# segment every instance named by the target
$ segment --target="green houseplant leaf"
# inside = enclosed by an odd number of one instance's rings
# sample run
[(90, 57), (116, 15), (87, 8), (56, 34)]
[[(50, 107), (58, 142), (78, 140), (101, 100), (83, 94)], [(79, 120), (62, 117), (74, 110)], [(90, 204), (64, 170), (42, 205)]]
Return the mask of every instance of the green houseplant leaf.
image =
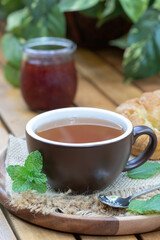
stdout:
[(58, 0), (46, 0), (48, 1), (44, 0), (23, 0), (23, 1), (25, 5), (28, 9), (35, 23), (36, 22), (43, 16), (46, 16), (55, 5), (57, 1)]
[(12, 34), (8, 33), (4, 35), (2, 39), (2, 47), (3, 53), (5, 57), (13, 66), (18, 67), (21, 65), (22, 55), (21, 50), (21, 46), (18, 39)]
[(155, 0), (152, 6), (154, 8), (160, 10), (160, 0)]
[(14, 66), (9, 62), (7, 62), (4, 67), (4, 73), (5, 77), (9, 83), (15, 87), (19, 87), (20, 83), (20, 67), (16, 67)]
[(1, 18), (7, 17), (8, 14), (12, 13), (12, 12), (22, 8), (24, 7), (24, 5), (22, 1), (23, 0), (1, 0), (0, 3), (0, 17), (3, 17)]
[(116, 1), (114, 0), (107, 0), (105, 6), (104, 10), (102, 12), (101, 11), (100, 18), (104, 18), (108, 16), (114, 12), (116, 7)]
[(59, 5), (59, 7), (62, 12), (73, 11), (79, 11), (90, 8), (96, 5), (99, 1), (100, 0), (75, 0), (77, 1), (73, 0), (60, 0)]
[(134, 1), (128, 0), (119, 0), (127, 16), (134, 22), (136, 22), (143, 14), (146, 10), (148, 6), (149, 2), (149, 0), (132, 0)]
[(107, 0), (105, 3), (103, 10), (103, 12), (102, 10), (100, 14), (99, 12), (98, 18), (97, 27), (101, 27), (104, 23), (117, 17), (121, 15), (124, 15), (123, 9), (122, 8), (119, 2), (120, 1), (114, 0)]
[[(31, 11), (29, 11), (29, 8), (17, 13), (18, 14), (13, 14), (8, 16), (7, 27), (7, 29), (13, 30), (12, 31), (16, 37), (26, 39), (26, 40), (32, 38), (41, 37), (46, 36), (65, 37), (66, 33), (66, 23), (64, 13), (60, 12), (58, 5), (54, 4), (50, 9), (46, 10), (48, 12), (46, 13), (41, 11), (41, 15), (37, 7), (38, 14), (34, 13)], [(20, 17), (16, 16), (20, 14), (21, 14)], [(15, 20), (18, 18), (19, 22)]]
[(138, 79), (148, 77), (157, 74), (160, 70), (160, 43), (159, 39), (160, 27), (160, 12), (154, 9), (148, 9), (142, 17), (131, 29), (128, 36), (128, 46), (125, 51), (124, 55), (123, 66), (124, 66), (125, 80), (127, 81), (131, 79)]
[(95, 5), (92, 7), (88, 8), (84, 10), (82, 10), (79, 12), (86, 16), (92, 18), (99, 18), (99, 16), (102, 12), (104, 9), (104, 3), (105, 2), (101, 1), (99, 2)]
[(27, 8), (23, 8), (23, 9), (16, 11), (8, 15), (7, 19), (7, 23), (6, 30), (9, 31), (14, 31), (14, 29), (20, 26), (25, 20), (29, 15), (29, 12)]
[(9, 83), (16, 87), (20, 86), (19, 85), (20, 77), (20, 70), (22, 57), (21, 46), (19, 40), (12, 34), (8, 33), (4, 35), (2, 39), (2, 50), (5, 57), (8, 61), (5, 65), (4, 68), (4, 73), (5, 77)]
[(121, 48), (121, 49), (125, 49), (127, 45), (127, 35), (124, 36), (115, 40), (113, 40), (109, 42), (111, 46), (115, 46)]
[(62, 12), (60, 12), (58, 5), (54, 5), (49, 13), (47, 17), (46, 25), (48, 30), (48, 34), (49, 36), (64, 37), (66, 36), (66, 23), (64, 15)]

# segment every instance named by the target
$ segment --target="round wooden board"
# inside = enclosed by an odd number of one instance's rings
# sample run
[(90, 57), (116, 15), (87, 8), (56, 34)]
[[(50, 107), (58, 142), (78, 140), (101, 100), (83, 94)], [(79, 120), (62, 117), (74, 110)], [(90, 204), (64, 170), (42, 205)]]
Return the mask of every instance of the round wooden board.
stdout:
[(31, 223), (47, 228), (60, 231), (73, 233), (95, 235), (124, 235), (140, 233), (148, 232), (156, 230), (160, 230), (160, 215), (144, 216), (138, 216), (116, 217), (87, 217), (71, 215), (66, 215), (62, 213), (58, 213), (45, 215), (32, 213), (27, 209), (22, 210), (18, 210), (9, 205), (9, 197), (5, 190), (5, 165), (6, 149), (0, 153), (0, 203), (6, 208), (13, 214), (22, 219)]

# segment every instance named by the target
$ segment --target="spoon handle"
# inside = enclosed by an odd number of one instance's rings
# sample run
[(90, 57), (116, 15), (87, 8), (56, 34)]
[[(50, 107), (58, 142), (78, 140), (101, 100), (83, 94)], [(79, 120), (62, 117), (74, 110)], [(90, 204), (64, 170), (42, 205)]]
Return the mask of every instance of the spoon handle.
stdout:
[(153, 191), (160, 188), (160, 184), (157, 185), (152, 187), (137, 193), (136, 193), (130, 197), (130, 201), (135, 198), (142, 195)]

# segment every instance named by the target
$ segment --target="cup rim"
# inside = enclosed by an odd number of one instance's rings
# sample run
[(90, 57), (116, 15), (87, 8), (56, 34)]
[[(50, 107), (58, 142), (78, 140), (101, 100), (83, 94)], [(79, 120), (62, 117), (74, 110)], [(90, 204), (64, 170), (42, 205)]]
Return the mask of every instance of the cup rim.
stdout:
[[(80, 107), (67, 107), (69, 108), (64, 108), (52, 110), (42, 113), (30, 119), (26, 125), (26, 133), (36, 140), (46, 143), (59, 146), (72, 147), (92, 147), (104, 145), (114, 143), (122, 140), (128, 136), (130, 135), (133, 130), (133, 126), (129, 119), (128, 119), (122, 115), (119, 114), (115, 112), (103, 109), (98, 108)], [(37, 135), (33, 129), (34, 126), (39, 120), (44, 118), (48, 119), (48, 117), (52, 115), (57, 113), (59, 114), (63, 114), (64, 112), (68, 112), (68, 114), (70, 114), (74, 112), (79, 112), (79, 111), (87, 113), (87, 114), (92, 111), (92, 112), (99, 113), (107, 114), (111, 116), (111, 115), (118, 119), (122, 122), (125, 123), (126, 129), (123, 134), (115, 138), (110, 139), (108, 140), (95, 142), (85, 143), (68, 143), (53, 141), (43, 138)], [(45, 125), (45, 121), (43, 125), (42, 123), (41, 126)], [(98, 119), (96, 116), (95, 119)], [(37, 126), (36, 130), (38, 128)]]

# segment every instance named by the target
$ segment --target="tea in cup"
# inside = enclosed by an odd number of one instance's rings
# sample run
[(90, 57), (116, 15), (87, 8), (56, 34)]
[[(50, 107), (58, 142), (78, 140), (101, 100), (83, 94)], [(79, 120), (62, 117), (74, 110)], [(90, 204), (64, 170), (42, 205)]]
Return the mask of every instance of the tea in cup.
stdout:
[[(66, 108), (50, 111), (40, 114), (29, 121), (26, 126), (26, 132), (27, 144), (29, 152), (39, 150), (43, 157), (43, 171), (47, 176), (49, 184), (55, 189), (58, 189), (64, 191), (70, 189), (76, 193), (91, 193), (95, 191), (104, 189), (118, 177), (122, 171), (127, 171), (136, 168), (148, 160), (155, 150), (157, 143), (156, 135), (154, 133), (151, 129), (145, 126), (138, 126), (133, 128), (132, 123), (125, 117), (117, 113), (111, 111), (95, 108), (78, 107), (74, 108)], [(141, 134), (145, 134), (149, 135), (150, 140), (146, 149), (139, 156), (132, 160), (128, 161), (131, 151), (132, 144)]]

